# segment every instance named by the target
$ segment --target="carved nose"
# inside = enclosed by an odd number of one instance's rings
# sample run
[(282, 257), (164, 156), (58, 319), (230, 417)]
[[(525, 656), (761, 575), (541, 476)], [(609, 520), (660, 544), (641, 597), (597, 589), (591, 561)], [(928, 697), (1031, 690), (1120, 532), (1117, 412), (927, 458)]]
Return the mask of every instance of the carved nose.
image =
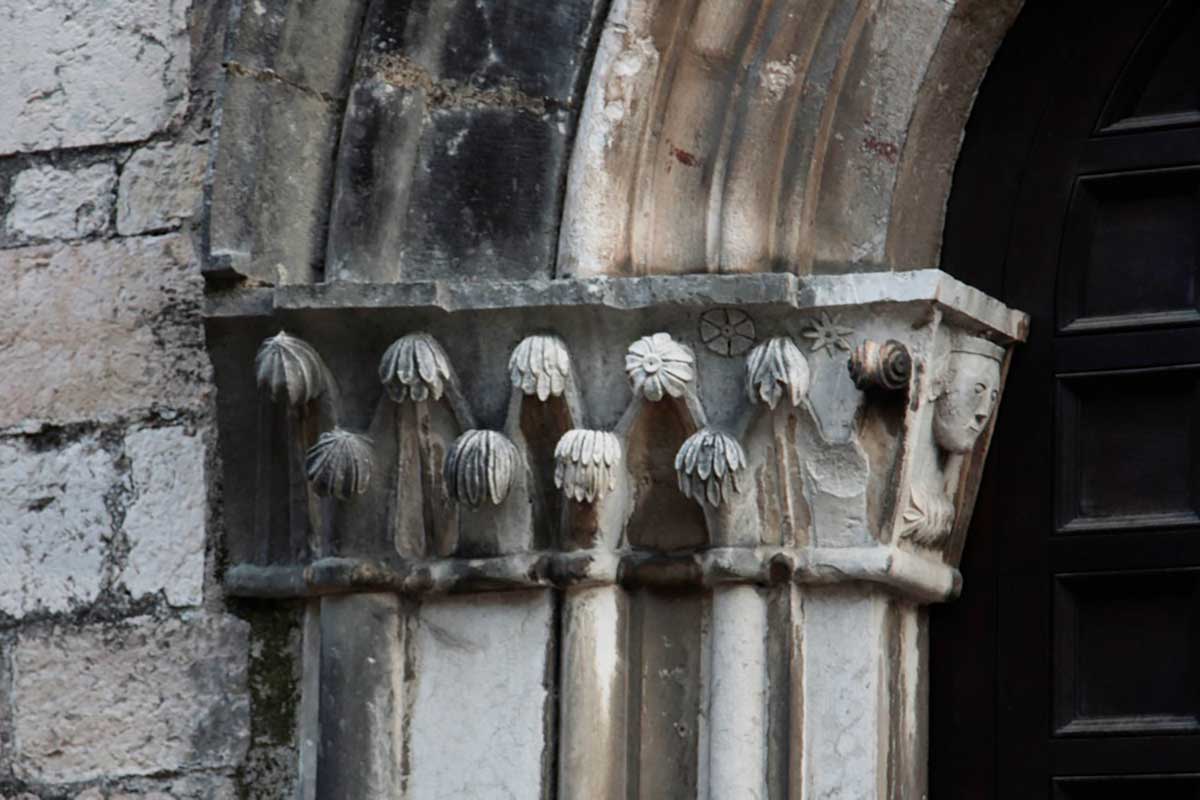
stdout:
[(977, 413), (975, 416), (975, 420), (978, 426), (982, 427), (986, 421), (988, 417), (988, 415), (984, 413)]

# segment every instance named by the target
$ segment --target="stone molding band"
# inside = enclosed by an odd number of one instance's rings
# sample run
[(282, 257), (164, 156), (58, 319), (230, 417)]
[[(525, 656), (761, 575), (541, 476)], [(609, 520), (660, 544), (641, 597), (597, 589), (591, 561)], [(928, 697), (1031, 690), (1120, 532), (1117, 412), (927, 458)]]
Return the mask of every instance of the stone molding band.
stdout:
[(732, 584), (771, 586), (790, 582), (801, 585), (859, 582), (879, 584), (918, 602), (940, 602), (957, 598), (963, 584), (959, 570), (892, 548), (797, 548), (765, 547), (719, 547), (679, 554), (642, 551), (611, 552), (591, 550), (567, 552), (542, 551), (485, 558), (453, 558), (383, 562), (374, 560), (338, 557), (323, 558), (306, 565), (276, 566), (241, 564), (231, 567), (224, 576), (225, 588), (232, 596), (281, 599), (373, 592), (392, 592), (408, 595), (470, 593), (615, 585), (631, 588), (702, 588)]

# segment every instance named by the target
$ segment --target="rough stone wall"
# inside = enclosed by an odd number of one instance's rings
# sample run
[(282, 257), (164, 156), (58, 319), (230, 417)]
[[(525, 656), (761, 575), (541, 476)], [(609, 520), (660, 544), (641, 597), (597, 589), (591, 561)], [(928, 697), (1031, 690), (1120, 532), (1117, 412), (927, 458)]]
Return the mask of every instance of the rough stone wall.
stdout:
[(122, 0), (0, 0), (0, 388), (0, 798), (188, 800), (287, 796), (296, 765), (292, 742), (297, 631), (295, 614), (227, 603), (214, 578), (220, 559), (220, 505), (211, 375), (200, 317), (202, 288), (195, 236), (227, 11), (222, 0)]

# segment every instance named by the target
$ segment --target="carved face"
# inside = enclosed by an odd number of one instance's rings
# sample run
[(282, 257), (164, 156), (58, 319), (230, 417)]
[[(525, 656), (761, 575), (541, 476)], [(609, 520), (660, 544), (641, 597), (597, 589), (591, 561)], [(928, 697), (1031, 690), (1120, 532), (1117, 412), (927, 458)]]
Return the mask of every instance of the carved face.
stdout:
[(942, 381), (942, 390), (936, 401), (933, 428), (936, 441), (943, 450), (955, 453), (965, 453), (973, 449), (979, 435), (987, 424), (995, 408), (999, 394), (1000, 364), (994, 359), (972, 353), (956, 352), (951, 354)]

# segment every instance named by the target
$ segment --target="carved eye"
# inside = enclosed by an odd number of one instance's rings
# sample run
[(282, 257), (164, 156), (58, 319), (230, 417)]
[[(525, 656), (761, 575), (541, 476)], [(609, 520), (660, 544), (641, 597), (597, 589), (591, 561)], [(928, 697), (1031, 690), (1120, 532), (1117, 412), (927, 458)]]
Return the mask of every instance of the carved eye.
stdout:
[(998, 391), (994, 389), (993, 389), (991, 393), (991, 400), (994, 402), (998, 400)]
[(987, 385), (983, 383), (978, 383), (974, 385), (974, 390), (977, 395), (983, 395), (987, 390)]

